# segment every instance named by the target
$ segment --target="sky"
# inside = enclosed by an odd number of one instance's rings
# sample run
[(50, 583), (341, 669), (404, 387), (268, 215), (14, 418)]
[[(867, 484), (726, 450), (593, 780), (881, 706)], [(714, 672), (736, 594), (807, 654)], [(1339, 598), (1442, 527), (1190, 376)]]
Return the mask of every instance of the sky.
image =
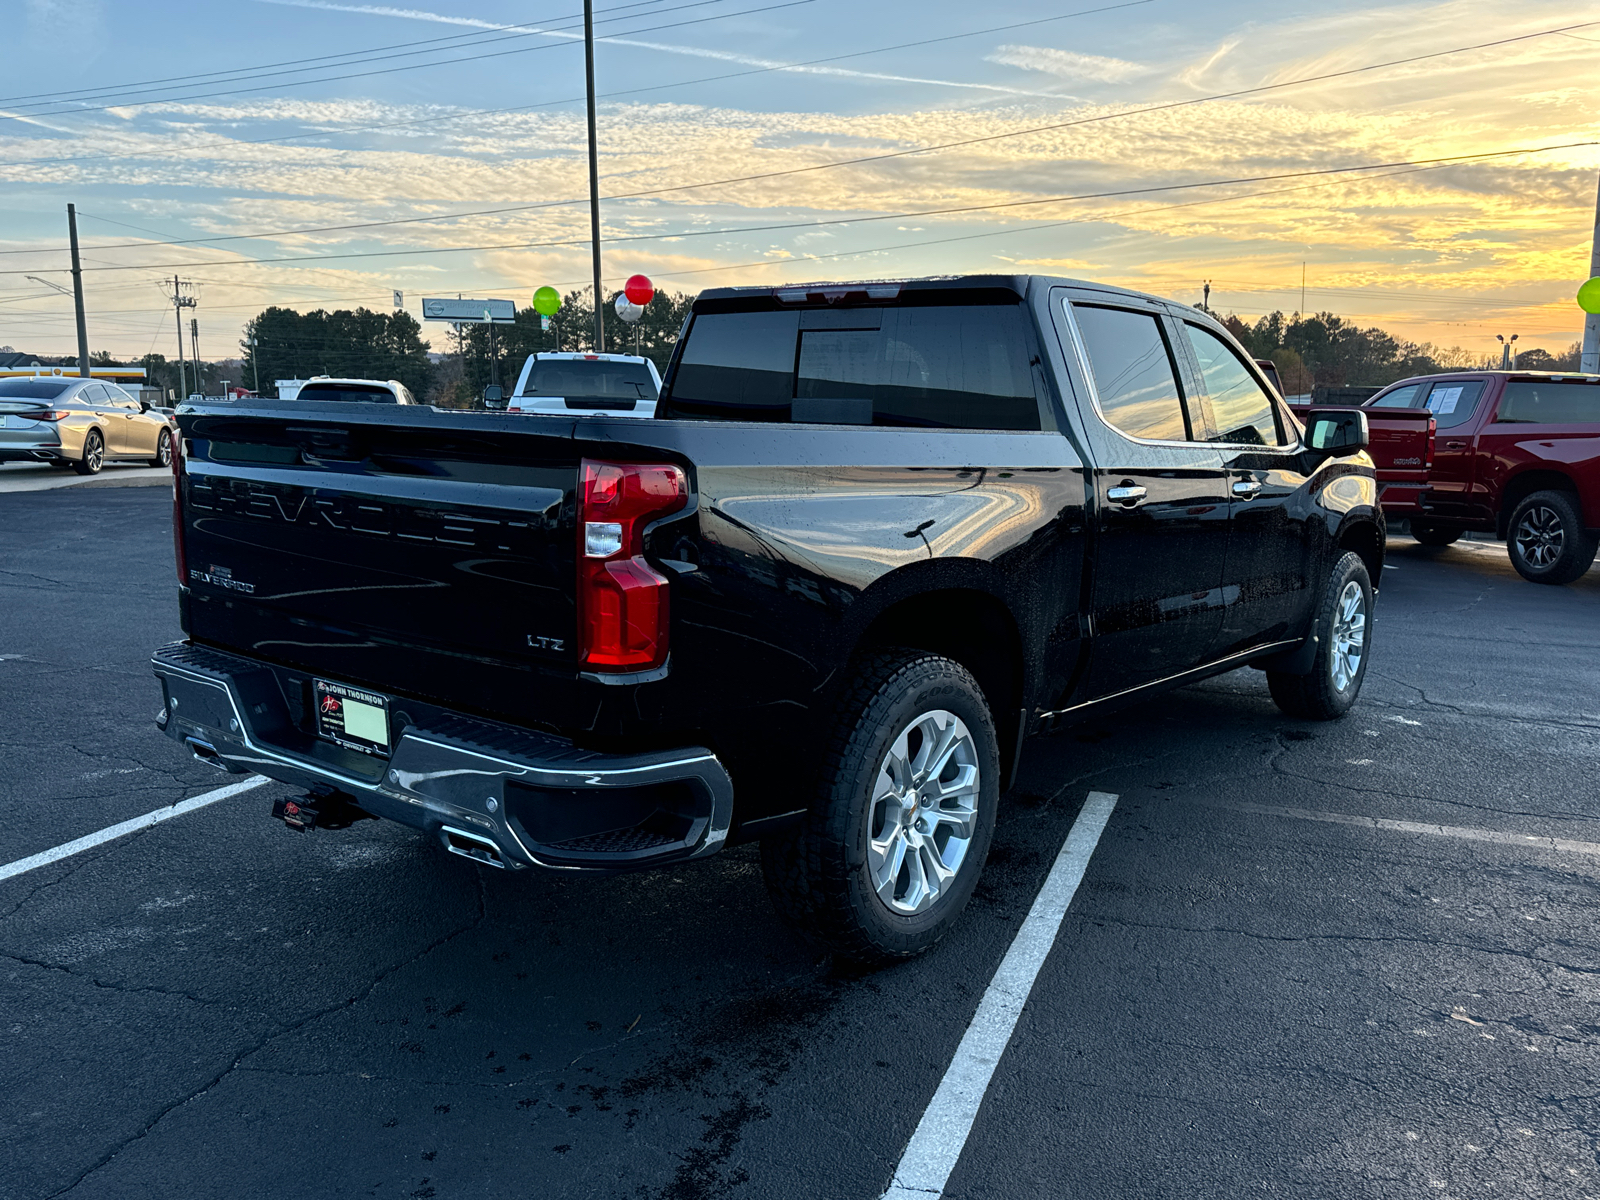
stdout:
[[(1393, 4), (1147, 0), (957, 3), (930, 0), (596, 0), (599, 165), (606, 292), (640, 272), (667, 289), (980, 272), (1055, 274), (1116, 284), (1195, 303), (1209, 279), (1213, 309), (1250, 318), (1303, 305), (1437, 346), (1495, 353), (1496, 333), (1559, 352), (1582, 333), (1574, 290), (1589, 274), (1600, 144), (1592, 81), (1600, 64), (1600, 5), (1532, 0)], [(171, 279), (192, 281), (202, 358), (236, 356), (243, 323), (266, 306), (392, 308), (394, 291), (417, 317), (423, 296), (491, 296), (527, 305), (537, 286), (582, 287), (590, 275), (581, 0), (364, 3), (359, 0), (0, 0), (8, 47), (0, 93), (0, 345), (47, 356), (75, 352), (65, 205), (77, 206), (90, 346), (123, 360), (176, 351)], [(426, 327), (440, 349), (446, 325)]]

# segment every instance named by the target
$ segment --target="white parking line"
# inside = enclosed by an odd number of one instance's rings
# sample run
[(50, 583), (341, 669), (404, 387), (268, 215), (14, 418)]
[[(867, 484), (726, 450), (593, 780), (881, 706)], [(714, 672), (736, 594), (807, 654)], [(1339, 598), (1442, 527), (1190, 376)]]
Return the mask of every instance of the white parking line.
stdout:
[(883, 1200), (928, 1200), (940, 1196), (963, 1150), (991, 1079), (1103, 831), (1118, 798), (1114, 793), (1090, 792), (1045, 883), (987, 989), (947, 1071), (904, 1152)]
[(1372, 817), (1318, 810), (1307, 810), (1243, 802), (1216, 806), (1241, 812), (1348, 825), (1406, 833), (1423, 834), (1590, 855), (1600, 857), (1600, 843), (1553, 837), (1512, 833), (1473, 827), (1459, 827)]
[(186, 814), (270, 782), (266, 776), (253, 776), (244, 780), (119, 823), (61, 845), (0, 867), (0, 881), (17, 876), (167, 820)]

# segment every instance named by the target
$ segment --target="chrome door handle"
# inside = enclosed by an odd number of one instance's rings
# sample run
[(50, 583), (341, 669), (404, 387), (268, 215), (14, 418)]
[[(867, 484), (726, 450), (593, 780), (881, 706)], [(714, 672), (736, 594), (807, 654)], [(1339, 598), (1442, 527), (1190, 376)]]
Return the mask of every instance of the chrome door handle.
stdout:
[(1131, 506), (1144, 499), (1147, 493), (1146, 489), (1142, 486), (1134, 485), (1122, 485), (1108, 489), (1106, 494), (1109, 501)]
[(1235, 495), (1247, 498), (1252, 497), (1261, 490), (1262, 486), (1260, 482), (1252, 480), (1239, 480), (1232, 485), (1232, 490)]
[(1467, 442), (1452, 440), (1445, 443), (1447, 448), (1456, 449), (1466, 448)]

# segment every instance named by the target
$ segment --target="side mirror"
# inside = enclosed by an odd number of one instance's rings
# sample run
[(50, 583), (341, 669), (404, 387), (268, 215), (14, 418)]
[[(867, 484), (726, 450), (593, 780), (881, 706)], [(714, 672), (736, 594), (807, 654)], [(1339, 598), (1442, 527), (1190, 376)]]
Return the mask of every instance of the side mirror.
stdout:
[(1362, 409), (1313, 409), (1307, 417), (1305, 427), (1305, 445), (1311, 449), (1333, 455), (1351, 454), (1366, 448), (1370, 441), (1367, 414)]
[(141, 412), (147, 413), (151, 410), (152, 406), (148, 401), (141, 399), (139, 402)]
[(483, 400), (486, 405), (499, 405), (504, 403), (504, 388), (500, 385), (486, 385), (483, 394)]

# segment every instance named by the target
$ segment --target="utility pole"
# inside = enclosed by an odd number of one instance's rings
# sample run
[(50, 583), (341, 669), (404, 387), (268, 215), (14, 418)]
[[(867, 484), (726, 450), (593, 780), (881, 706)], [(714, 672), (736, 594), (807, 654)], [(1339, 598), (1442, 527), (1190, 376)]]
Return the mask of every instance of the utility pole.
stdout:
[(589, 172), (594, 298), (594, 353), (604, 352), (604, 299), (601, 280), (601, 254), (597, 159), (596, 109), (595, 90), (593, 16), (593, 0), (584, 0), (585, 59), (586, 75)]
[[(1600, 314), (1586, 314), (1580, 365), (1580, 369), (1587, 373), (1600, 373)], [(1597, 189), (1596, 212), (1591, 256), (1590, 279), (1600, 274), (1600, 188)]]
[(195, 391), (204, 394), (204, 385), (202, 379), (202, 366), (198, 346), (198, 327), (197, 318), (191, 316), (190, 325), (190, 352), (194, 364), (195, 386)]
[(1302, 321), (1305, 321), (1305, 303), (1306, 281), (1306, 264), (1303, 260), (1302, 267), (1302, 280), (1300, 304), (1300, 310), (1299, 314)]
[(258, 343), (256, 337), (252, 335), (249, 342), (254, 380), (254, 390), (257, 396), (260, 396)]
[[(182, 314), (183, 309), (195, 307), (197, 302), (194, 297), (181, 295), (181, 282), (175, 274), (173, 281), (173, 300), (177, 332), (179, 384), (176, 402), (181, 403), (188, 397), (188, 391), (185, 373)], [(196, 368), (196, 381), (198, 384), (198, 362)]]
[(74, 204), (67, 204), (71, 261), (71, 269), (76, 316), (79, 368), (81, 377), (90, 377), (91, 373), (87, 337), (75, 210)]

